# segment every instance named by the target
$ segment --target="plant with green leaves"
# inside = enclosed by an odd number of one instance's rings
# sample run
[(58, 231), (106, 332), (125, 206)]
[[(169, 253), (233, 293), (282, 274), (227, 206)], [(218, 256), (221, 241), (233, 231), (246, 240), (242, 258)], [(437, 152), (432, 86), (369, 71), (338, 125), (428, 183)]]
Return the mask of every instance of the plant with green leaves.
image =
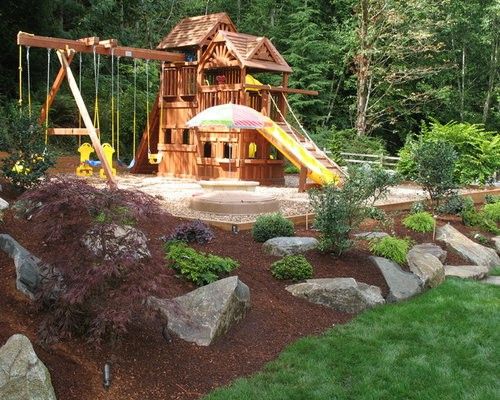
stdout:
[(457, 194), (452, 194), (454, 195), (449, 196), (436, 208), (436, 212), (440, 214), (459, 215), (468, 210), (474, 209), (474, 200), (470, 197), (464, 197)]
[(6, 118), (2, 143), (3, 147), (10, 155), (3, 160), (1, 168), (2, 174), (15, 186), (22, 189), (30, 188), (40, 183), (41, 179), (45, 177), (48, 169), (54, 165), (54, 156), (46, 148), (43, 129), (35, 117), (30, 117), (27, 110), (18, 109), (12, 108)]
[(202, 286), (217, 281), (222, 274), (227, 274), (239, 266), (238, 262), (228, 257), (222, 257), (197, 251), (189, 246), (184, 242), (175, 240), (165, 243), (166, 258), (169, 262), (169, 266), (177, 272), (179, 272), (183, 277), (199, 286)]
[(416, 213), (409, 215), (403, 219), (403, 225), (408, 228), (414, 231), (423, 233), (432, 232), (434, 228), (436, 221), (430, 213), (424, 211)]
[(288, 279), (293, 281), (297, 281), (313, 277), (313, 268), (312, 266), (303, 255), (288, 255), (279, 260), (275, 262), (271, 265), (271, 273), (275, 278), (283, 280)]
[(370, 249), (372, 253), (378, 256), (384, 257), (393, 261), (401, 265), (406, 263), (406, 257), (411, 243), (409, 239), (402, 239), (391, 236), (387, 236), (382, 238), (371, 241), (370, 245)]
[(350, 167), (349, 175), (346, 179), (342, 188), (332, 185), (327, 185), (321, 189), (309, 191), (310, 200), (315, 212), (315, 228), (319, 230), (319, 249), (323, 251), (330, 251), (338, 255), (352, 247), (353, 242), (350, 238), (350, 233), (359, 226), (364, 219), (369, 216), (375, 202), (386, 195), (390, 186), (399, 182), (397, 177), (379, 168), (374, 168), (366, 166), (360, 167)]
[(262, 215), (257, 218), (252, 230), (252, 235), (255, 241), (260, 242), (264, 242), (275, 237), (288, 237), (294, 235), (294, 223), (287, 219), (280, 213), (273, 213), (271, 214)]

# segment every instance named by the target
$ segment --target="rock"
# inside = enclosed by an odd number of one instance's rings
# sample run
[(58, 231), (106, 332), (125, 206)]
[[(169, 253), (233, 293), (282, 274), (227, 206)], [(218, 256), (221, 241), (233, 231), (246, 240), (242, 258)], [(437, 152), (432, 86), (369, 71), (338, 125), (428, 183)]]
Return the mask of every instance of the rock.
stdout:
[(437, 234), (436, 239), (443, 241), (463, 258), (468, 261), (476, 265), (481, 265), (488, 266), (490, 269), (500, 265), (500, 258), (493, 249), (486, 247), (475, 242), (468, 238), (450, 225), (451, 224), (447, 224), (437, 228), (436, 232)]
[(379, 269), (383, 275), (389, 287), (390, 292), (387, 298), (387, 302), (397, 302), (412, 297), (421, 292), (421, 281), (417, 276), (412, 273), (406, 272), (401, 269), (399, 265), (390, 260), (380, 257), (371, 256), (370, 259)]
[(29, 339), (23, 335), (17, 334), (10, 337), (4, 346), (0, 348), (0, 399), (7, 400), (55, 400), (56, 398), (51, 382), (50, 374), (44, 364), (40, 361), (35, 352)]
[(109, 224), (101, 224), (93, 227), (83, 235), (81, 242), (94, 256), (108, 260), (112, 258), (119, 259), (122, 257), (130, 257), (135, 260), (140, 260), (146, 258), (150, 258), (151, 254), (147, 245), (147, 238), (143, 232), (131, 226), (127, 225), (123, 226), (113, 223)]
[(489, 284), (500, 286), (500, 276), (489, 276), (482, 282)]
[(446, 276), (459, 277), (457, 278), (467, 279), (480, 280), (484, 278), (488, 274), (489, 270), (488, 266), (469, 265), (455, 266), (445, 265), (444, 267)]
[(20, 218), (31, 219), (32, 215), (41, 208), (43, 204), (40, 202), (34, 202), (30, 200), (18, 200), (13, 204), (12, 208), (15, 214), (16, 218)]
[(272, 255), (277, 256), (284, 256), (289, 255), (300, 254), (313, 249), (316, 248), (319, 243), (317, 239), (310, 237), (276, 237), (266, 241), (263, 246), (264, 251)]
[(383, 303), (384, 305), (385, 301), (382, 296), (380, 288), (363, 283), (358, 283), (354, 278), (325, 278), (323, 279), (310, 279), (305, 282), (288, 286), (286, 288), (292, 295), (304, 298), (314, 303), (324, 305), (332, 308), (338, 311), (352, 313), (356, 313)]
[(186, 341), (193, 342), (201, 346), (208, 346), (217, 338), (225, 334), (232, 325), (243, 319), (250, 306), (250, 290), (236, 275), (215, 282), (199, 288), (182, 296), (170, 300), (150, 297), (148, 301), (149, 306), (158, 311), (168, 319), (168, 329)]
[(373, 231), (375, 232), (363, 232), (355, 234), (353, 236), (358, 239), (365, 240), (369, 240), (382, 238), (388, 236), (389, 236), (389, 234), (385, 232)]
[(8, 234), (0, 234), (0, 248), (10, 256), (14, 261), (16, 272), (16, 288), (33, 299), (39, 287), (43, 275), (42, 270), (45, 269), (41, 260), (33, 255)]
[(438, 258), (441, 263), (444, 263), (446, 259), (447, 255), (447, 251), (442, 249), (439, 245), (432, 243), (424, 243), (420, 244), (416, 244), (412, 249), (415, 249), (423, 253), (428, 253)]
[(500, 254), (500, 236), (496, 236), (492, 238), (492, 240), (495, 246), (495, 248), (498, 254)]
[(0, 198), (0, 211), (8, 208), (9, 207), (9, 203), (5, 200), (2, 198)]
[(442, 262), (436, 257), (433, 254), (427, 253), (425, 247), (414, 246), (407, 254), (407, 261), (410, 271), (412, 272), (422, 280), (424, 287), (431, 288), (436, 287), (445, 281), (445, 271)]

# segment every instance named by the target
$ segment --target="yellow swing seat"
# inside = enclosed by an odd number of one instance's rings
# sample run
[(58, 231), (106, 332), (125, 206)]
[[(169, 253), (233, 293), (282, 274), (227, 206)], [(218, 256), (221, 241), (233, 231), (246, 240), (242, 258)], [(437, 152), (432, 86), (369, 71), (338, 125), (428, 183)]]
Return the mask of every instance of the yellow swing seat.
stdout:
[[(105, 143), (102, 145), (102, 149), (104, 153), (104, 155), (108, 163), (111, 167), (112, 175), (116, 177), (116, 169), (112, 167), (112, 159), (114, 152), (115, 154), (115, 150), (109, 143)], [(99, 174), (102, 179), (106, 179), (107, 177), (104, 168), (100, 168)]]
[(153, 154), (154, 153), (149, 153), (148, 156), (148, 160), (150, 164), (160, 164), (163, 157), (163, 153), (159, 153)]
[(90, 154), (94, 152), (94, 149), (90, 143), (84, 143), (77, 149), (80, 154), (80, 163), (76, 170), (76, 175), (82, 177), (87, 177), (93, 175), (93, 169), (88, 163), (90, 158)]

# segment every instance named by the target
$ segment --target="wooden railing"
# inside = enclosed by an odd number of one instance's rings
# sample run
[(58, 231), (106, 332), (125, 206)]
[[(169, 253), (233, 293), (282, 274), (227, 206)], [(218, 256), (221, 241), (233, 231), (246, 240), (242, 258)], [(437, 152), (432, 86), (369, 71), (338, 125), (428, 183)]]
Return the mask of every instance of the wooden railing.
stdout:
[[(397, 164), (400, 159), (400, 157), (389, 156), (377, 154), (369, 154), (355, 153), (341, 152), (340, 154), (344, 160), (348, 164), (365, 164), (378, 165), (385, 169), (395, 170)], [(332, 152), (326, 151), (327, 155)]]

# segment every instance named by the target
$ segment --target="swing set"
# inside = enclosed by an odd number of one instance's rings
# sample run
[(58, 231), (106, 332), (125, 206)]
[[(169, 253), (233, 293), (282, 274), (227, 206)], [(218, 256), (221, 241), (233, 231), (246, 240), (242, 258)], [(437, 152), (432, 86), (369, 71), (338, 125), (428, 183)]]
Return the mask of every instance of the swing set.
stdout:
[[(149, 122), (150, 117), (149, 96), (149, 60), (171, 63), (185, 62), (184, 55), (179, 53), (119, 46), (116, 39), (101, 40), (97, 37), (90, 37), (77, 40), (72, 40), (50, 37), (39, 36), (19, 31), (17, 38), (17, 43), (19, 47), (19, 105), (23, 103), (23, 46), (26, 47), (27, 89), (28, 110), (31, 116), (32, 110), (31, 92), (30, 47), (47, 48), (47, 75), (46, 98), (41, 110), (39, 120), (45, 129), (45, 143), (47, 147), (49, 135), (77, 135), (79, 139), (80, 166), (76, 169), (77, 175), (84, 176), (92, 175), (93, 169), (89, 164), (91, 152), (95, 152), (101, 164), (100, 176), (106, 178), (110, 188), (117, 188), (115, 177), (116, 170), (112, 166), (112, 157), (115, 152), (118, 161), (120, 158), (120, 58), (125, 57), (134, 59), (133, 138), (133, 157), (130, 168), (135, 160), (136, 143), (137, 79), (137, 59), (142, 59), (146, 61), (146, 117), (147, 121), (146, 130), (148, 149), (148, 158), (150, 163), (160, 163), (161, 155), (151, 153), (149, 145)], [(100, 55), (111, 56), (112, 79), (111, 108), (111, 144), (107, 143), (101, 144), (99, 113), (99, 81)], [(78, 128), (49, 128), (49, 111), (57, 93), (66, 78), (80, 114)], [(93, 54), (95, 92), (93, 120), (81, 96), (82, 53), (88, 53)], [(51, 86), (50, 75), (51, 53), (54, 49), (61, 66)], [(79, 79), (77, 84), (70, 66), (76, 53), (79, 53)], [(117, 61), (117, 91), (115, 99), (114, 65), (115, 57)], [(91, 143), (80, 143), (83, 135), (89, 135)]]

